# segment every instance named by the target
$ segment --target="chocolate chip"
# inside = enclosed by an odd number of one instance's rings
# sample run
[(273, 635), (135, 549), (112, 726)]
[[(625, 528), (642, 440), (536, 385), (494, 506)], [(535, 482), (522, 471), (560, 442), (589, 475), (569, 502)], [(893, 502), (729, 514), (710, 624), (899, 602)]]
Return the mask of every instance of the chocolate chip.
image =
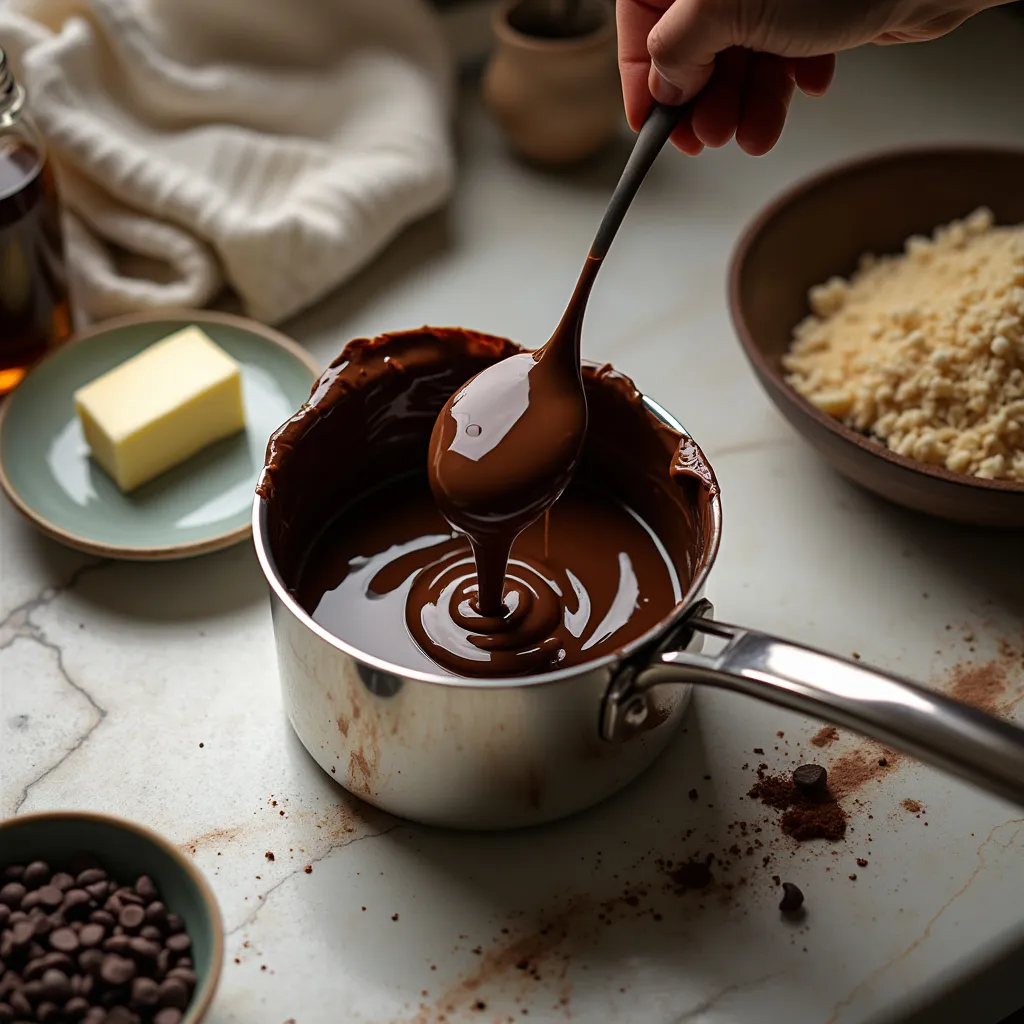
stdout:
[(133, 932), (140, 928), (145, 918), (145, 912), (142, 906), (133, 904), (129, 904), (123, 908), (118, 917), (119, 924), (127, 931)]
[(37, 979), (25, 984), (22, 990), (29, 1002), (34, 1005), (41, 1001), (42, 997), (42, 983)]
[(161, 949), (159, 943), (140, 937), (134, 937), (129, 940), (129, 951), (134, 955), (143, 959), (155, 962), (159, 956)]
[(84, 888), (95, 901), (105, 901), (109, 893), (109, 884), (105, 881), (98, 881), (100, 882), (91, 883)]
[(181, 980), (190, 990), (194, 989), (197, 984), (198, 979), (196, 974), (189, 968), (178, 966), (167, 972), (167, 978)]
[(135, 892), (147, 903), (156, 898), (158, 894), (157, 888), (150, 876), (142, 875), (136, 880), (134, 888)]
[(62, 1009), (57, 1005), (50, 1001), (42, 1001), (36, 1009), (36, 1019), (42, 1024), (57, 1024), (58, 1021), (63, 1021), (64, 1017)]
[(32, 940), (35, 934), (35, 927), (34, 922), (27, 920), (15, 923), (8, 933), (11, 937), (12, 943), (15, 948), (27, 946)]
[(160, 986), (152, 978), (139, 977), (133, 980), (131, 991), (131, 1005), (136, 1008), (154, 1007), (158, 1003)]
[(101, 1007), (93, 1006), (82, 1020), (82, 1024), (105, 1024), (107, 1017), (106, 1011)]
[(804, 902), (804, 895), (797, 885), (789, 882), (782, 882), (783, 893), (783, 897), (779, 904), (779, 910), (786, 914), (795, 914), (801, 910)]
[(107, 882), (107, 873), (103, 870), (99, 868), (88, 868), (79, 873), (76, 879), (76, 883), (79, 887), (86, 888), (94, 884)]
[(26, 886), (32, 888), (36, 888), (48, 882), (51, 876), (51, 867), (45, 862), (40, 860), (32, 862), (25, 866), (24, 870), (21, 877)]
[(66, 1002), (72, 995), (71, 983), (66, 974), (55, 968), (51, 968), (43, 973), (41, 980), (43, 998), (51, 1002), (62, 1004)]
[(10, 995), (8, 1001), (17, 1018), (24, 1020), (29, 1019), (33, 1011), (31, 1004), (22, 990), (14, 990)]
[(116, 918), (107, 911), (101, 909), (90, 912), (89, 921), (94, 923), (99, 924), (108, 929), (112, 929), (116, 923)]
[(129, 936), (121, 935), (113, 935), (103, 941), (102, 945), (102, 949), (107, 952), (112, 953), (123, 953), (127, 951), (129, 947), (130, 941)]
[(172, 1007), (182, 1011), (187, 1006), (190, 995), (187, 984), (179, 978), (169, 978), (160, 983), (158, 1002), (161, 1007)]
[(121, 899), (122, 903), (143, 906), (145, 901), (136, 893), (132, 890), (126, 887), (122, 887), (117, 890), (117, 896)]
[(5, 926), (9, 920), (12, 910), (6, 904), (0, 903), (0, 927)]
[(85, 950), (79, 954), (78, 959), (79, 966), (82, 970), (91, 974), (98, 974), (101, 965), (103, 960), (103, 954), (101, 950), (94, 948), (90, 948)]
[(168, 930), (172, 933), (182, 932), (184, 929), (184, 923), (181, 917), (177, 914), (169, 913), (167, 916), (167, 922)]
[(158, 901), (154, 901), (147, 906), (145, 912), (145, 919), (147, 923), (156, 927), (164, 927), (167, 925), (168, 917), (166, 909), (163, 903)]
[(153, 1024), (179, 1024), (182, 1018), (182, 1014), (179, 1009), (167, 1007), (159, 1011), (153, 1019)]
[(50, 945), (56, 950), (67, 954), (75, 952), (79, 947), (79, 938), (73, 930), (69, 928), (59, 928), (51, 933), (49, 937)]
[(88, 947), (98, 946), (103, 940), (106, 934), (106, 930), (102, 924), (93, 922), (85, 925), (78, 934), (78, 940), (81, 946)]
[(64, 892), (75, 886), (75, 880), (73, 876), (66, 872), (58, 872), (51, 877), (50, 884), (61, 891)]
[(163, 933), (157, 926), (146, 924), (140, 931), (140, 936), (145, 939), (160, 942), (163, 938)]
[(186, 953), (191, 947), (191, 942), (189, 936), (183, 932), (179, 932), (168, 937), (165, 943), (167, 949), (175, 953)]
[(16, 881), (12, 881), (5, 884), (0, 890), (0, 902), (7, 906), (12, 910), (18, 909), (27, 893), (27, 888), (20, 882)]
[(76, 995), (69, 1000), (65, 1005), (65, 1012), (72, 1017), (80, 1017), (88, 1013), (90, 1006), (88, 1000), (81, 996)]
[(79, 888), (72, 888), (66, 892), (60, 910), (66, 916), (80, 917), (84, 914), (93, 902), (93, 898), (86, 890)]
[(824, 767), (814, 764), (807, 764), (797, 767), (792, 774), (792, 778), (795, 785), (801, 792), (813, 796), (824, 796), (828, 793), (827, 778), (827, 773)]
[(115, 892), (108, 897), (104, 904), (103, 908), (115, 916), (118, 916), (123, 908), (123, 904), (119, 897), (119, 895)]
[(29, 911), (39, 906), (40, 904), (38, 890), (28, 892), (22, 901), (21, 905), (21, 909), (25, 911)]
[(100, 977), (110, 985), (120, 985), (125, 984), (133, 979), (136, 973), (136, 965), (132, 960), (115, 954), (109, 954), (103, 958), (100, 970)]
[(10, 1005), (6, 1003), (0, 1002), (0, 1024), (11, 1024), (14, 1020), (14, 1012)]
[(64, 897), (62, 890), (51, 884), (43, 886), (36, 891), (39, 904), (45, 907), (54, 908), (59, 907), (63, 901)]
[(122, 1005), (111, 1006), (103, 1024), (137, 1024), (139, 1018), (126, 1007)]

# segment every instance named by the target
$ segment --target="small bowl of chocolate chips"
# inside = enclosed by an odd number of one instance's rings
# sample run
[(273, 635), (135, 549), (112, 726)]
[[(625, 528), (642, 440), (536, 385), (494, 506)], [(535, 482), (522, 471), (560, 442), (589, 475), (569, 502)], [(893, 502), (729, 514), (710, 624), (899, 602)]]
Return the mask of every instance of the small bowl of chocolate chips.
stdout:
[(210, 887), (198, 871), (169, 842), (131, 822), (92, 813), (50, 812), (0, 820), (0, 1024), (197, 1024), (205, 1016), (218, 982), (223, 958), (223, 929), (219, 910)]

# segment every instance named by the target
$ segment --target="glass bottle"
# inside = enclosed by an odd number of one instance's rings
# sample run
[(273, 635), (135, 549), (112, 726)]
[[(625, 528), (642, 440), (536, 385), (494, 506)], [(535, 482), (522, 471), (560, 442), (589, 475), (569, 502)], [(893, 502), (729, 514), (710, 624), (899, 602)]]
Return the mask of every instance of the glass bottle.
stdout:
[(67, 339), (72, 329), (59, 200), (52, 171), (41, 136), (25, 110), (25, 94), (12, 75), (2, 50), (0, 50), (0, 396), (14, 388), (33, 364), (49, 350)]

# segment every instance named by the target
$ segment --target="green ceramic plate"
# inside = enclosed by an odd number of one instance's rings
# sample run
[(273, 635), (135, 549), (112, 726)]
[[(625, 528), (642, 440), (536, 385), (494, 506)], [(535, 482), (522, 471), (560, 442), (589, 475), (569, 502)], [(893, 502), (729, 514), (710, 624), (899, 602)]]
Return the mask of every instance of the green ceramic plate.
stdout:
[(166, 840), (134, 823), (94, 813), (57, 811), (17, 816), (0, 822), (0, 867), (44, 859), (55, 870), (63, 870), (78, 852), (92, 853), (116, 879), (130, 885), (143, 873), (153, 879), (168, 910), (181, 916), (193, 944), (190, 954), (198, 981), (194, 996), (180, 1024), (197, 1024), (205, 1016), (221, 974), (224, 938), (221, 916), (214, 895), (202, 875)]
[[(107, 557), (142, 560), (164, 560), (197, 555), (232, 545), (249, 536), (252, 498), (270, 434), (306, 400), (320, 370), (310, 356), (293, 342), (269, 328), (238, 317), (207, 312), (184, 311), (126, 318), (95, 327), (39, 364), (0, 407), (0, 484), (17, 509), (48, 535), (72, 547)], [(91, 459), (73, 404), (73, 391), (175, 330), (191, 324), (200, 325), (214, 341), (242, 365), (247, 427), (243, 433), (218, 443), (126, 496), (112, 481)]]

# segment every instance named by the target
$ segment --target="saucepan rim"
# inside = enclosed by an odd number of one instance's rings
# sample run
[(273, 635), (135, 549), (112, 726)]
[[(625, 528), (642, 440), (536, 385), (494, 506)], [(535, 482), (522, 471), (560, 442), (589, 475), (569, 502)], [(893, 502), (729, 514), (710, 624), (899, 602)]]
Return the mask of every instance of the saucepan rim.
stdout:
[[(257, 493), (254, 499), (252, 518), (252, 537), (259, 564), (274, 594), (288, 612), (319, 639), (371, 669), (407, 680), (465, 689), (505, 689), (553, 684), (602, 668), (623, 663), (639, 651), (663, 637), (684, 618), (700, 595), (716, 559), (721, 542), (722, 520), (720, 491), (716, 489), (709, 497), (713, 528), (709, 547), (704, 553), (684, 595), (658, 623), (620, 650), (596, 659), (553, 671), (532, 675), (492, 678), (477, 678), (433, 673), (404, 667), (367, 653), (323, 628), (298, 604), (279, 574), (266, 537), (267, 500)], [(677, 419), (653, 399), (641, 394), (645, 407), (666, 426), (693, 442), (702, 453), (699, 445)]]

